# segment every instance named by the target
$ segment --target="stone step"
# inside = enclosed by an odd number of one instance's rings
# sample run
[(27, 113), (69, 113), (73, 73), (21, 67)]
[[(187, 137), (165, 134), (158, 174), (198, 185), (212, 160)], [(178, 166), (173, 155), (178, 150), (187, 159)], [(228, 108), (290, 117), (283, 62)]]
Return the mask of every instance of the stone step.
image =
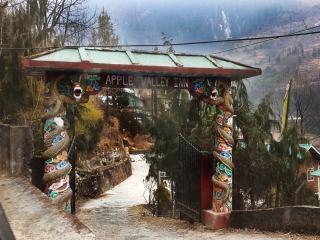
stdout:
[(12, 230), (17, 240), (31, 240), (35, 239), (40, 240), (58, 240), (66, 239), (71, 240), (75, 239), (88, 240), (96, 239), (93, 233), (74, 216), (62, 210), (58, 209), (46, 195), (29, 183), (28, 179), (20, 178), (0, 178), (0, 201), (4, 210)]

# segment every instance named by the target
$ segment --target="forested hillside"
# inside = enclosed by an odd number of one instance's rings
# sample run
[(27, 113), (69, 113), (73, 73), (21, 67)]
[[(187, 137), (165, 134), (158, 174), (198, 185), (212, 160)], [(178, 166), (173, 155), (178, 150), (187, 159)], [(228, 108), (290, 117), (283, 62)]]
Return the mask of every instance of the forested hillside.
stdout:
[[(126, 0), (122, 3), (124, 7), (118, 8), (117, 2), (110, 5), (109, 11), (116, 25), (116, 30), (122, 43), (127, 44), (149, 44), (162, 42), (163, 32), (174, 42), (180, 42), (201, 41), (219, 39), (262, 36), (300, 32), (307, 28), (313, 27), (320, 24), (320, 0), (308, 1), (303, 0), (257, 1), (246, 0), (242, 1), (202, 1), (200, 5), (192, 1), (169, 1), (155, 2)], [(294, 78), (293, 85), (290, 116), (294, 119), (299, 117), (312, 118), (311, 122), (305, 123), (307, 130), (313, 129), (320, 132), (317, 108), (320, 98), (316, 92), (319, 90), (320, 42), (320, 34), (274, 40), (256, 44), (258, 41), (249, 42), (210, 44), (186, 46), (175, 46), (176, 52), (189, 52), (214, 54), (247, 64), (259, 67), (263, 70), (262, 76), (250, 79), (246, 83), (251, 101), (256, 106), (266, 94), (271, 94), (276, 114), (281, 112), (281, 103), (285, 87), (289, 80)], [(103, 2), (96, 1), (94, 1), (103, 6)], [(312, 103), (308, 102), (312, 95)], [(319, 27), (312, 30), (319, 30)]]

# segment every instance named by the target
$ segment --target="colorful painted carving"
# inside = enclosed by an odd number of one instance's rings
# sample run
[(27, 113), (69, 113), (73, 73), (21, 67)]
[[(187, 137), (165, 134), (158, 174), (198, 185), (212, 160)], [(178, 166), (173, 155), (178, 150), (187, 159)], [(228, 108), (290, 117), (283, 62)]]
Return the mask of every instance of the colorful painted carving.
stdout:
[[(194, 88), (190, 91), (192, 95), (202, 100), (208, 104), (216, 106), (215, 120), (213, 124), (213, 128), (215, 132), (215, 140), (213, 152), (213, 156), (217, 163), (212, 178), (213, 185), (212, 208), (213, 212), (229, 212), (232, 208), (232, 170), (234, 167), (232, 160), (232, 149), (234, 142), (232, 135), (233, 131), (232, 123), (233, 107), (232, 108), (233, 101), (230, 89), (230, 82), (222, 81), (216, 81), (215, 84), (210, 84), (210, 82), (205, 80), (200, 80), (194, 83)], [(219, 93), (218, 89), (222, 89)]]
[(101, 89), (102, 88), (100, 84), (101, 82), (101, 77), (97, 75), (91, 74), (83, 74), (81, 77), (85, 80), (86, 90), (86, 94), (90, 95), (94, 95), (98, 93)]
[(234, 143), (232, 135), (233, 130), (232, 125), (232, 121), (233, 109), (232, 105), (233, 101), (231, 96), (231, 92), (229, 86), (225, 83), (220, 82), (220, 86), (222, 87), (222, 92), (221, 96), (217, 96), (207, 103), (216, 106), (216, 120), (214, 125), (215, 133), (215, 146), (213, 151), (213, 155), (217, 163), (216, 166), (214, 175), (212, 176), (212, 180), (214, 188), (213, 194), (212, 207), (213, 211), (218, 212), (227, 212), (231, 211), (232, 207), (232, 170), (234, 167), (232, 160), (232, 148)]
[(74, 104), (88, 101), (88, 94), (82, 90), (83, 88), (80, 83), (83, 76), (79, 77), (80, 81), (72, 84), (67, 82), (62, 84), (62, 87), (58, 85), (60, 81), (65, 80), (66, 76), (61, 75), (51, 81), (47, 81), (46, 86), (46, 90), (44, 102), (45, 111), (42, 118), (45, 121), (44, 126), (44, 144), (46, 149), (42, 154), (43, 158), (48, 159), (45, 161), (44, 174), (42, 180), (45, 185), (45, 193), (56, 202), (63, 205), (65, 203), (67, 204), (72, 195), (72, 192), (69, 185), (69, 179), (68, 175), (71, 169), (71, 165), (68, 161), (68, 155), (67, 150), (70, 142), (68, 133), (65, 128), (64, 119), (65, 115), (64, 104)]

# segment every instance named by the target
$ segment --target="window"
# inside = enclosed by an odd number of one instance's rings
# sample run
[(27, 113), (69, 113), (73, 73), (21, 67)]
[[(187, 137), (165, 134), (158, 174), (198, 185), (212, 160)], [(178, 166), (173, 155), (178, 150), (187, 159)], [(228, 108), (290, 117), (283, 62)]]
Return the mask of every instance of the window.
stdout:
[(309, 182), (314, 181), (314, 177), (312, 176), (311, 175), (312, 172), (314, 172), (314, 168), (308, 168), (307, 171), (307, 181)]

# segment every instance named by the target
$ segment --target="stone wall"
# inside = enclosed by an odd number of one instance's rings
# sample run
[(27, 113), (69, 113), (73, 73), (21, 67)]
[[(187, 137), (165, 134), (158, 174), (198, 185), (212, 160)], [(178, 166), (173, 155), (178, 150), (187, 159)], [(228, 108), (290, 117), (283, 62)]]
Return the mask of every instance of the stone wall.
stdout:
[(231, 216), (230, 226), (234, 228), (247, 228), (256, 229), (264, 231), (283, 231), (288, 232), (311, 233), (320, 233), (320, 207), (304, 206), (291, 206), (289, 207), (282, 207), (269, 209), (253, 210), (236, 210), (232, 211)]
[(129, 177), (132, 173), (131, 160), (127, 160), (116, 163), (111, 166), (103, 166), (99, 168), (95, 169), (95, 171), (91, 172), (78, 172), (78, 174), (84, 176), (77, 180), (77, 194), (80, 196), (91, 197), (95, 197), (103, 193), (108, 190), (117, 185)]
[(5, 177), (14, 176), (19, 176), (28, 175), (28, 167), (29, 163), (33, 156), (33, 138), (32, 131), (29, 127), (25, 126), (13, 126), (1, 123), (0, 124), (0, 176), (7, 176)]

